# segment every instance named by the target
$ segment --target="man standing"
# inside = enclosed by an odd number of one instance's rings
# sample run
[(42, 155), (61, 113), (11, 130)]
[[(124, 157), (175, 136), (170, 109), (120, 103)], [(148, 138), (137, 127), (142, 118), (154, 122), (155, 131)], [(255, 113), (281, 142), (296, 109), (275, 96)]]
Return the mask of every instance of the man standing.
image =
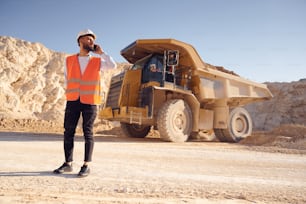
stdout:
[[(67, 57), (65, 65), (66, 96), (67, 101), (65, 110), (64, 123), (64, 144), (65, 162), (58, 168), (53, 171), (56, 174), (61, 174), (65, 172), (72, 172), (73, 168), (72, 167), (74, 142), (75, 131), (80, 115), (82, 115), (83, 123), (82, 125), (85, 142), (84, 163), (78, 174), (79, 177), (84, 177), (89, 175), (90, 171), (89, 164), (92, 160), (92, 156), (94, 144), (93, 133), (93, 127), (97, 112), (97, 107), (101, 102), (101, 98), (100, 94), (101, 90), (100, 83), (100, 71), (103, 70), (116, 68), (116, 64), (111, 56), (105, 53), (100, 45), (94, 44), (96, 36), (91, 30), (87, 29), (79, 32), (77, 39), (78, 44), (80, 48), (80, 53)], [(98, 57), (94, 57), (90, 55), (90, 51), (100, 56)]]

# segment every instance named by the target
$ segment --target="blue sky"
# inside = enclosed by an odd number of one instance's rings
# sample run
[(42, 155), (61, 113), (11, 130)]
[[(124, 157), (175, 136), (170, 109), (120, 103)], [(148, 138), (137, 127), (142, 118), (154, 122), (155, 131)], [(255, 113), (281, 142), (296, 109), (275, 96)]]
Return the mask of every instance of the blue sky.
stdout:
[(39, 42), (51, 49), (59, 52), (72, 53), (78, 52), (78, 47), (75, 39), (78, 32), (85, 28), (91, 28), (97, 35), (97, 42), (118, 62), (126, 61), (120, 55), (120, 50), (139, 38), (172, 38), (189, 43), (195, 47), (204, 61), (211, 64), (221, 66), (234, 71), (243, 77), (258, 82), (274, 81), (283, 82), (297, 81), (302, 78), (306, 78), (306, 0), (150, 0), (90, 0), (86, 1), (70, 0), (0, 0), (0, 35), (13, 37), (32, 42)]

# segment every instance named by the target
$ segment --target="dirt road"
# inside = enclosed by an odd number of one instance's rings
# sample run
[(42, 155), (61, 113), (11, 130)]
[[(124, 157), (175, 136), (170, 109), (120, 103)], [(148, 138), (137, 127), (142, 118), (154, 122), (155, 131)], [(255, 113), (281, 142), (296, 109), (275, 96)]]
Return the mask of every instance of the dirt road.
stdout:
[(298, 152), (280, 152), (274, 147), (252, 147), (239, 144), (233, 144), (206, 142), (190, 142), (179, 144), (162, 142), (158, 139), (152, 138), (143, 139), (119, 138), (112, 136), (97, 136), (94, 153), (94, 161), (91, 166), (92, 172), (88, 178), (77, 178), (76, 174), (82, 164), (83, 154), (83, 143), (81, 137), (77, 138), (75, 146), (75, 160), (73, 173), (64, 175), (53, 175), (51, 171), (63, 162), (62, 134), (45, 134), (18, 132), (0, 132), (0, 203), (71, 203), (75, 204), (108, 203), (306, 203), (306, 155)]

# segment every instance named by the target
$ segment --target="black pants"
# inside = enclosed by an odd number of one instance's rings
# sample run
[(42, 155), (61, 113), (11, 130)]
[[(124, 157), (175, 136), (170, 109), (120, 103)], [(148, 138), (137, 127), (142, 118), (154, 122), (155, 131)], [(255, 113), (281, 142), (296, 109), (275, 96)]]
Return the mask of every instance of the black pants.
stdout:
[(65, 162), (73, 162), (73, 157), (74, 139), (76, 127), (78, 123), (81, 114), (82, 114), (83, 122), (82, 126), (85, 142), (84, 162), (90, 162), (92, 159), (92, 155), (94, 144), (93, 131), (93, 127), (94, 123), (97, 113), (97, 106), (95, 105), (82, 104), (79, 99), (76, 101), (67, 101), (66, 105), (64, 121), (64, 140)]

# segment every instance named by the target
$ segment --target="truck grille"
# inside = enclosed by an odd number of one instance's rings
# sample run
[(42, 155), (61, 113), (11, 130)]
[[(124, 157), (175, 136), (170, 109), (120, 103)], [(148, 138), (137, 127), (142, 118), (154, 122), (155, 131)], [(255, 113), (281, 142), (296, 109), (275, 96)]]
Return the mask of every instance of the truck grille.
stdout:
[(121, 88), (122, 83), (123, 81), (124, 73), (121, 73), (117, 75), (112, 77), (111, 82), (107, 99), (106, 106), (107, 107), (118, 108), (119, 106), (119, 104), (118, 104)]

